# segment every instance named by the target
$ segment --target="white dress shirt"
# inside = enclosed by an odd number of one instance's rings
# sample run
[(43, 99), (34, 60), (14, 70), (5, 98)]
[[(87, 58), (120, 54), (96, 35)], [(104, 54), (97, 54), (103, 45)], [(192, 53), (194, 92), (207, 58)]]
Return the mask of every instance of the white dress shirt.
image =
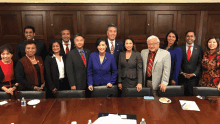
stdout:
[(61, 61), (59, 61), (59, 59), (53, 54), (52, 58), (53, 57), (55, 57), (58, 67), (59, 75), (59, 79), (65, 78), (64, 77), (64, 63), (61, 55)]
[[(64, 41), (62, 39), (62, 42), (65, 54), (66, 54), (66, 45)], [(68, 46), (70, 52), (71, 49), (71, 41), (69, 39)]]
[(114, 50), (115, 48), (115, 39), (114, 41), (110, 41), (108, 38), (108, 42), (110, 51), (111, 51), (112, 42), (113, 42)]

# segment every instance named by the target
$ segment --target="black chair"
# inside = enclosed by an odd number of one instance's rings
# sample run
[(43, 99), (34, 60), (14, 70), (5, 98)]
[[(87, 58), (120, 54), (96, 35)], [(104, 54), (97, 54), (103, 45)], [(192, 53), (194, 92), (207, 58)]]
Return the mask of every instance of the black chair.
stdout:
[(45, 91), (18, 91), (17, 96), (18, 94), (17, 98), (20, 99), (22, 99), (23, 96), (25, 99), (44, 99), (46, 95)]
[(193, 87), (193, 95), (196, 96), (198, 95), (203, 96), (220, 96), (220, 91), (217, 90), (219, 89), (212, 87)]
[(0, 99), (10, 99), (10, 94), (7, 93), (3, 91), (0, 91)]
[(127, 97), (140, 97), (149, 96), (153, 96), (151, 88), (145, 87), (144, 86), (140, 92), (137, 91), (137, 88), (126, 88), (125, 95)]
[(104, 86), (95, 86), (93, 87), (93, 91), (91, 93), (91, 97), (117, 97), (118, 93), (118, 89), (117, 86), (113, 85), (111, 88)]
[(62, 91), (58, 91), (57, 95), (59, 99), (60, 98), (85, 98), (85, 90), (64, 90)]
[(167, 91), (163, 92), (159, 89), (158, 88), (159, 92), (158, 90), (158, 96), (163, 97), (179, 96), (184, 96), (184, 86), (183, 85), (179, 85), (177, 86), (166, 86), (166, 90)]

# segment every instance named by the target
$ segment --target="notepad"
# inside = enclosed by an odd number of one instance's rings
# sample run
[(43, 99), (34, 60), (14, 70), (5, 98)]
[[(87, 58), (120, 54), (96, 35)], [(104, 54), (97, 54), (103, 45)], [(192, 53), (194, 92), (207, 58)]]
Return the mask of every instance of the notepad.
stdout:
[(144, 96), (144, 99), (154, 99), (154, 97), (152, 96)]
[[(180, 105), (184, 107), (181, 108), (184, 110), (189, 110), (200, 111), (200, 110), (197, 105), (195, 101), (179, 100), (180, 101)], [(186, 106), (188, 107), (185, 107)]]

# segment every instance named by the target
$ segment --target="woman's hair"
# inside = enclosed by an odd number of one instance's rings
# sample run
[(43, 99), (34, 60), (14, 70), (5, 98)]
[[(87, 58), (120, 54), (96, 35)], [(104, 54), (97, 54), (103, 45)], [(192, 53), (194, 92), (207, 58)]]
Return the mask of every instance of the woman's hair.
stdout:
[(163, 44), (164, 48), (162, 49), (166, 49), (166, 48), (168, 45), (168, 40), (167, 39), (169, 34), (172, 33), (175, 35), (176, 39), (174, 43), (170, 48), (171, 49), (175, 49), (177, 47), (178, 39), (178, 33), (177, 35), (176, 31), (172, 30), (170, 30), (166, 35), (164, 42), (164, 46)]
[[(96, 40), (95, 47), (96, 45), (96, 49), (97, 47), (100, 43), (100, 42), (104, 41), (107, 46), (107, 43), (105, 39), (103, 38), (99, 38)], [(98, 49), (97, 50), (98, 52)]]
[(217, 47), (215, 52), (212, 54), (214, 54), (219, 51), (219, 42), (220, 42), (219, 38), (213, 37), (209, 38), (206, 42), (205, 47), (206, 45), (206, 52), (209, 53), (210, 49), (208, 46), (208, 44), (209, 40), (214, 39), (215, 39), (217, 43)]
[(50, 43), (49, 48), (49, 54), (51, 57), (54, 53), (52, 49), (53, 47), (54, 42), (55, 43), (58, 43), (60, 46), (60, 56), (63, 56), (64, 53), (61, 53), (61, 44), (62, 46), (61, 42), (59, 42), (56, 38), (54, 41), (53, 39)]
[(33, 41), (35, 40), (29, 39), (24, 41), (25, 47), (26, 49), (26, 46), (30, 44), (34, 44), (36, 47), (36, 43)]
[(132, 37), (129, 37), (125, 38), (125, 39), (123, 43), (123, 50), (126, 51), (128, 50), (125, 48), (125, 44), (126, 40), (131, 40), (133, 44), (133, 46), (132, 50), (135, 51), (136, 51), (135, 44), (135, 43)]
[(13, 54), (14, 50), (13, 49), (10, 45), (4, 45), (0, 47), (0, 54), (2, 54), (6, 49), (9, 53)]

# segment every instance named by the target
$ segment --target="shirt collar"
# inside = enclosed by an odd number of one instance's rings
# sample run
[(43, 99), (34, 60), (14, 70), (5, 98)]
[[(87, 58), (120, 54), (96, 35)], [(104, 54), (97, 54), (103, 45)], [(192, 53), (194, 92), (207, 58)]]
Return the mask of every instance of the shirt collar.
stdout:
[[(53, 54), (52, 57), (53, 59), (55, 57), (56, 58), (55, 54)], [(61, 55), (61, 57), (62, 57), (62, 56)]]
[[(65, 43), (62, 39), (62, 44), (65, 45)], [(69, 39), (68, 45), (72, 44), (71, 43)]]
[[(76, 47), (76, 48), (80, 54), (80, 50)], [(84, 53), (85, 53), (83, 48), (82, 51)]]
[(110, 43), (113, 42), (113, 45), (115, 43), (115, 39), (112, 41), (110, 41), (108, 38), (108, 42)]
[[(193, 44), (192, 42), (191, 47), (194, 47), (194, 43)], [(187, 48), (189, 45), (187, 42), (186, 44)]]
[[(149, 51), (149, 54), (154, 54), (155, 55), (156, 54), (158, 50), (154, 52)], [(159, 48), (158, 47), (158, 49), (159, 49)]]

